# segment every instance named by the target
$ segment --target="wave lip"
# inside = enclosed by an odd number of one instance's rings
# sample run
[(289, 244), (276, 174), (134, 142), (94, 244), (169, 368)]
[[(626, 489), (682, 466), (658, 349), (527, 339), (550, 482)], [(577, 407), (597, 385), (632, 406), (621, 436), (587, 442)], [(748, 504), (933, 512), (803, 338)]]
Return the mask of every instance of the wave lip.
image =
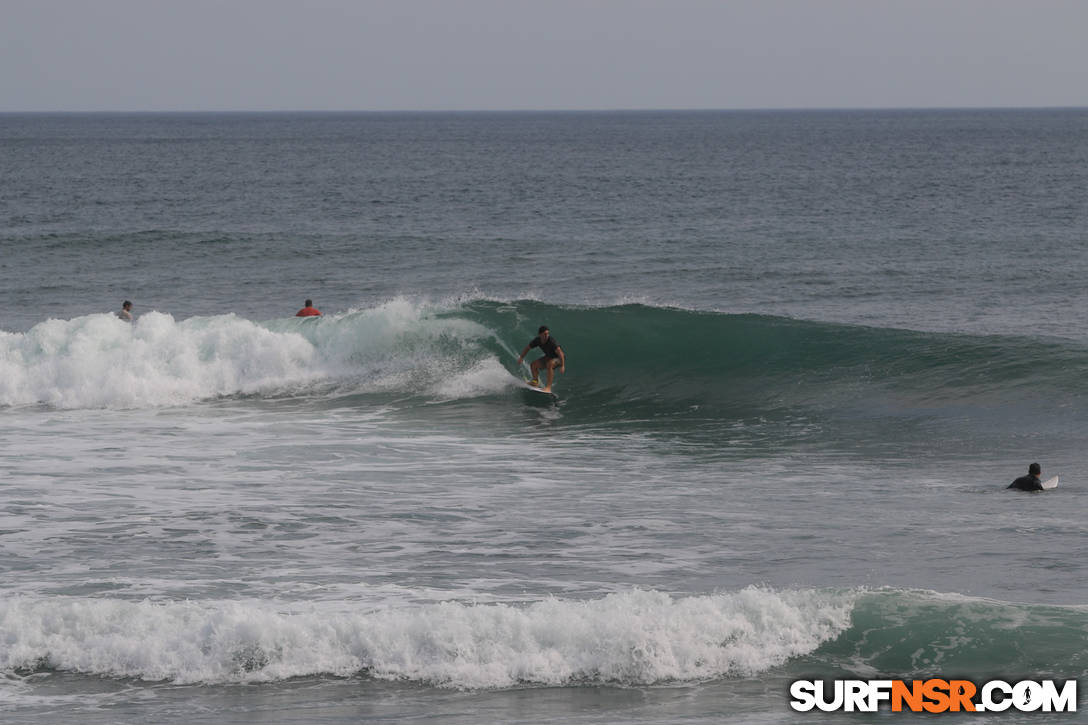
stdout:
[(407, 609), (384, 609), (363, 613), (280, 612), (261, 602), (159, 603), (96, 599), (11, 599), (0, 602), (0, 638), (7, 643), (0, 657), (0, 670), (16, 673), (52, 669), (102, 676), (185, 683), (226, 683), (276, 681), (305, 675), (366, 676), (458, 688), (502, 688), (520, 684), (551, 685), (595, 683), (636, 684), (695, 681), (756, 674), (815, 649), (847, 628), (854, 596), (810, 591), (775, 591), (751, 588), (735, 593), (676, 598), (661, 592), (634, 590), (587, 601), (551, 599), (526, 605), (442, 603)]

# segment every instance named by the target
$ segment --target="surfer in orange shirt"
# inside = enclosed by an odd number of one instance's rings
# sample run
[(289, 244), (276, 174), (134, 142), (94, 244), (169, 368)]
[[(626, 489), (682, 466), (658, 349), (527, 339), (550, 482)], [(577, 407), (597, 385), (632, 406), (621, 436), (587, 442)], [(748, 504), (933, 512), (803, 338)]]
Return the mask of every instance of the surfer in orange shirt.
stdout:
[(311, 299), (305, 299), (305, 306), (297, 312), (295, 316), (300, 317), (321, 316), (322, 312), (314, 307)]

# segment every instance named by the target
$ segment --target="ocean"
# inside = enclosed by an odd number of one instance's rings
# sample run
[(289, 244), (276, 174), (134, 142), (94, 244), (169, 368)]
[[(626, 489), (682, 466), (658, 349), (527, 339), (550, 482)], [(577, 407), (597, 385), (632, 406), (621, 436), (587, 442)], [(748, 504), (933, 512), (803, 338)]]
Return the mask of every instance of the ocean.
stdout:
[[(1088, 252), (1088, 110), (1030, 110), (522, 113), (0, 114), (0, 720), (6, 723), (352, 723), (356, 722), (753, 723), (927, 721), (931, 716), (798, 713), (789, 706), (794, 679), (1088, 680)], [(560, 343), (568, 361), (551, 398), (523, 389), (517, 356), (543, 323)], [(1087, 722), (1084, 713), (946, 714), (941, 722)], [(1005, 489), (1034, 460), (1062, 483), (1037, 495)], [(123, 299), (134, 302), (134, 324), (115, 317)], [(324, 315), (294, 318), (308, 297)]]

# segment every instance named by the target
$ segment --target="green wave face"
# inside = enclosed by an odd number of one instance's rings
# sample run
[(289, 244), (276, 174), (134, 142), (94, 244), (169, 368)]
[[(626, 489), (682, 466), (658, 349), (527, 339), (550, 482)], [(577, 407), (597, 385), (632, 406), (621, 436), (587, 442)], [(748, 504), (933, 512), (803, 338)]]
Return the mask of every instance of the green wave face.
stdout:
[(830, 678), (841, 677), (924, 679), (932, 677), (963, 677), (976, 681), (991, 679), (1064, 679), (1084, 677), (1088, 672), (1088, 613), (1083, 606), (1051, 606), (1018, 604), (922, 591), (889, 589), (862, 593), (853, 609), (850, 627), (838, 637), (790, 664), (790, 671)]
[[(566, 308), (534, 302), (502, 303), (474, 302), (454, 313), (476, 321), (519, 350), (546, 323), (562, 345), (568, 360), (567, 375), (558, 379), (564, 394), (597, 407), (624, 406), (629, 413), (675, 415), (696, 409), (704, 416), (754, 416), (818, 410), (825, 415), (916, 416), (963, 415), (965, 410), (981, 412), (1028, 402), (1039, 404), (1084, 395), (1088, 353), (1078, 347), (1019, 338), (975, 337), (800, 321), (770, 316), (707, 313), (634, 304), (601, 308)], [(495, 355), (509, 355), (497, 345)]]
[(0, 338), (0, 356), (7, 366), (0, 392), (0, 406), (47, 405), (62, 408), (130, 408), (196, 404), (226, 398), (293, 400), (314, 406), (389, 405), (419, 416), (510, 427), (522, 407), (552, 406), (551, 400), (522, 396), (517, 355), (545, 323), (565, 350), (568, 366), (555, 382), (560, 401), (554, 424), (705, 438), (717, 446), (737, 432), (771, 446), (800, 441), (833, 446), (858, 442), (920, 446), (951, 438), (985, 439), (991, 450), (1031, 420), (1032, 430), (1075, 438), (1088, 427), (1088, 351), (1074, 343), (1023, 338), (941, 334), (802, 321), (770, 316), (726, 314), (633, 304), (592, 308), (475, 299), (441, 306), (396, 297), (383, 305), (318, 319), (286, 318), (259, 323), (232, 314), (179, 320), (152, 310), (129, 328), (107, 314), (41, 323), (29, 331)]

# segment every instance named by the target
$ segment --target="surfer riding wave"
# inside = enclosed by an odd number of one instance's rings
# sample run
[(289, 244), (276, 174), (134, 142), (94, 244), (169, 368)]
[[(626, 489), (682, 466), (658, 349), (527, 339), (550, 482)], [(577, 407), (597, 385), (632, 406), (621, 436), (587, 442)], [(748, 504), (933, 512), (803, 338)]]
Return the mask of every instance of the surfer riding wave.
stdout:
[(546, 385), (540, 389), (550, 393), (554, 378), (555, 369), (558, 365), (560, 373), (565, 373), (565, 355), (557, 340), (550, 336), (550, 330), (545, 324), (538, 329), (538, 335), (525, 346), (518, 358), (518, 365), (522, 364), (525, 357), (531, 348), (540, 348), (544, 356), (532, 362), (531, 367), (532, 378), (528, 384), (539, 387), (539, 375), (542, 368), (547, 370)]

